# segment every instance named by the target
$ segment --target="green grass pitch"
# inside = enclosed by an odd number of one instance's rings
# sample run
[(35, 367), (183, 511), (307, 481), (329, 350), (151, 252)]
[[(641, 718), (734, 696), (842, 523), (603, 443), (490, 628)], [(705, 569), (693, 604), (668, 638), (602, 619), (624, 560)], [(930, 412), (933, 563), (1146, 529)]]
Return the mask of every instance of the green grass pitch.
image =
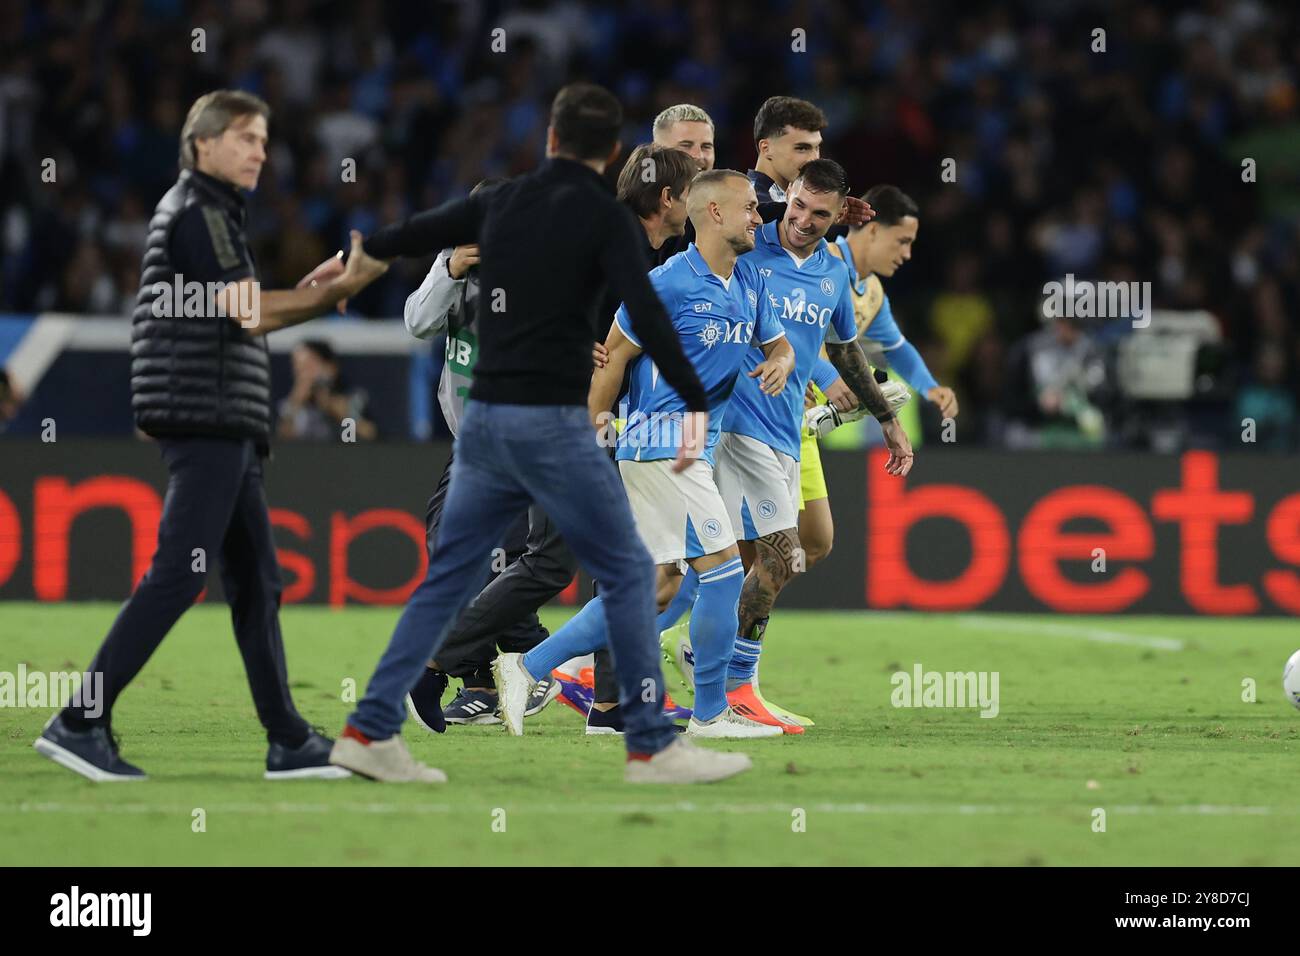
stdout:
[[(1291, 621), (781, 612), (774, 615), (763, 665), (764, 692), (773, 700), (818, 721), (805, 735), (731, 745), (754, 756), (754, 771), (711, 786), (653, 788), (624, 785), (620, 739), (583, 736), (578, 715), (557, 703), (528, 722), (526, 738), (510, 738), (501, 727), (454, 728), (436, 739), (409, 722), (405, 734), (416, 757), (448, 771), (450, 783), (442, 787), (384, 786), (359, 779), (270, 783), (260, 779), (265, 750), (224, 608), (203, 606), (186, 615), (120, 702), (114, 719), (126, 756), (152, 775), (144, 784), (94, 785), (41, 758), (30, 748), (50, 710), (0, 707), (0, 864), (74, 865), (229, 864), (446, 864), (1127, 865), (1291, 865), (1300, 836), (1300, 799), (1296, 794), (1300, 720), (1279, 689), (1281, 667), (1300, 641)], [(397, 609), (290, 607), (283, 612), (290, 676), (300, 711), (334, 736), (350, 708), (340, 699), (346, 677), (363, 687), (396, 621)], [(117, 609), (111, 605), (0, 604), (0, 671), (84, 668)], [(972, 710), (892, 707), (890, 676), (919, 662), (927, 671), (998, 671), (1001, 712), (989, 720)], [(1257, 703), (1242, 700), (1247, 677), (1257, 682)], [(546, 612), (553, 628), (567, 613)], [(206, 831), (194, 832), (200, 808)]]

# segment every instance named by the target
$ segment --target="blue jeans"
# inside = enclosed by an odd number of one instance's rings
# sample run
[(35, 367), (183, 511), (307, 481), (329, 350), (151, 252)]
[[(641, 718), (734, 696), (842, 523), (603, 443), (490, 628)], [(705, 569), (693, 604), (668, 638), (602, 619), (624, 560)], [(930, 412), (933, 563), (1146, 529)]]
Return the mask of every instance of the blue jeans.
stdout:
[(404, 698), (489, 574), (493, 552), (511, 523), (533, 501), (550, 517), (583, 569), (600, 584), (615, 663), (629, 752), (656, 753), (674, 740), (675, 728), (663, 712), (664, 686), (655, 627), (654, 566), (638, 535), (627, 499), (614, 464), (597, 443), (587, 410), (580, 406), (527, 406), (469, 402), (456, 443), (450, 486), (428, 573), (409, 600), (363, 697), (348, 722), (371, 739), (385, 739), (397, 733), (406, 716)]

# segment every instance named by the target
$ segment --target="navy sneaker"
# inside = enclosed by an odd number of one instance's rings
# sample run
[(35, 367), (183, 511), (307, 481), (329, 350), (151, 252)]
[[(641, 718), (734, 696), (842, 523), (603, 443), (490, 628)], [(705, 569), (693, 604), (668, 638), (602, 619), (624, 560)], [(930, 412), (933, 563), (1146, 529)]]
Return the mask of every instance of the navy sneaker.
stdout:
[(62, 712), (58, 712), (49, 721), (33, 745), (37, 752), (66, 768), (96, 782), (118, 782), (141, 781), (148, 779), (143, 771), (120, 758), (118, 745), (109, 728), (101, 724), (95, 724), (83, 731), (74, 730), (63, 719)]
[[(624, 722), (619, 705), (603, 711), (593, 707), (589, 710), (585, 734), (590, 735), (624, 735)], [(674, 728), (677, 733), (684, 733), (686, 728), (680, 724), (674, 724)]]
[(313, 730), (305, 742), (295, 748), (273, 742), (268, 749), (264, 778), (270, 780), (305, 779), (338, 779), (351, 776), (350, 770), (329, 763), (329, 758), (334, 741)]
[(479, 690), (469, 690), (462, 687), (453, 701), (442, 713), (447, 724), (470, 725), (493, 725), (502, 723), (501, 718), (497, 716), (498, 697), (496, 693)]
[(408, 712), (413, 720), (427, 731), (440, 734), (446, 732), (446, 723), (444, 719), (441, 699), (448, 686), (449, 680), (446, 674), (426, 667), (415, 685), (405, 698)]
[(624, 735), (624, 723), (620, 707), (616, 706), (607, 710), (600, 710), (593, 706), (588, 713), (587, 725), (585, 731), (586, 735)]
[(562, 689), (560, 682), (553, 676), (549, 675), (537, 682), (528, 700), (527, 706), (524, 712), (524, 717), (530, 717), (539, 713), (553, 700), (558, 697)]

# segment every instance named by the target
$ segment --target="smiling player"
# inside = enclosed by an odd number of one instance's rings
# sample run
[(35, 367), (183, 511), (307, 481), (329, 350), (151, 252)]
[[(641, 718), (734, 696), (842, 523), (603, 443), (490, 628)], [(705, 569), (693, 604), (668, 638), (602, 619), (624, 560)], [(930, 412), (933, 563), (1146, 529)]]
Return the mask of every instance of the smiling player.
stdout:
[[(588, 403), (595, 424), (604, 433), (609, 409), (630, 363), (632, 383), (625, 397), (629, 410), (616, 455), (638, 530), (663, 578), (668, 568), (685, 559), (700, 578), (689, 627), (695, 654), (695, 708), (687, 732), (694, 736), (733, 738), (779, 735), (780, 729), (737, 714), (729, 705), (724, 687), (738, 624), (737, 607), (744, 573), (727, 507), (712, 476), (713, 450), (719, 440), (721, 416), (744, 368), (757, 403), (786, 409), (783, 387), (794, 366), (794, 353), (773, 313), (765, 283), (749, 257), (736, 258), (753, 247), (759, 220), (755, 193), (745, 176), (731, 170), (703, 172), (692, 182), (688, 205), (698, 240), (649, 275), (708, 394), (711, 426), (702, 459), (689, 472), (675, 473), (671, 468), (675, 448), (672, 421), (685, 407), (642, 350), (621, 308), (607, 338), (608, 361), (594, 374)], [(502, 655), (502, 710), (508, 726), (522, 728), (522, 709), (530, 684), (545, 677), (564, 660), (604, 647), (608, 639), (605, 608), (599, 595), (558, 631), (526, 655)]]
[(780, 402), (765, 401), (743, 377), (727, 410), (717, 454), (717, 478), (749, 568), (738, 609), (739, 629), (727, 679), (728, 699), (734, 709), (761, 722), (775, 724), (788, 733), (799, 733), (804, 728), (762, 699), (755, 686), (762, 637), (775, 599), (794, 573), (804, 570), (798, 524), (803, 394), (824, 342), (830, 361), (860, 401), (880, 422), (890, 456), (885, 469), (892, 475), (906, 476), (914, 461), (911, 446), (872, 375), (857, 338), (847, 266), (828, 251), (824, 236), (840, 213), (848, 190), (843, 169), (831, 160), (817, 159), (807, 163), (790, 187), (786, 217), (759, 230), (754, 251), (745, 257), (764, 277), (773, 306), (795, 350), (796, 369)]

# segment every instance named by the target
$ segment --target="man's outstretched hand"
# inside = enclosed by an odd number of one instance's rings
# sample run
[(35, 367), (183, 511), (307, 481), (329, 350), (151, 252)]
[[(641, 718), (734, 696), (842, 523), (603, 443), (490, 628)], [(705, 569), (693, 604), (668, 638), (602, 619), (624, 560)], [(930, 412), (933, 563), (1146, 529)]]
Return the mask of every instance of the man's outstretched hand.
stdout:
[(882, 434), (890, 455), (885, 467), (887, 473), (904, 478), (911, 470), (914, 460), (913, 449), (906, 434), (896, 418), (881, 423)]
[(851, 227), (863, 226), (875, 216), (875, 210), (865, 201), (857, 197), (847, 196), (836, 224), (845, 225)]
[(351, 246), (343, 273), (334, 281), (345, 284), (348, 296), (355, 295), (386, 272), (388, 268), (388, 262), (374, 258), (364, 251), (362, 234), (357, 230), (350, 230)]
[[(337, 278), (343, 274), (345, 270), (342, 250), (317, 266), (297, 283), (296, 288), (312, 287), (313, 288)], [(336, 308), (340, 315), (345, 314), (347, 298), (337, 302)]]

